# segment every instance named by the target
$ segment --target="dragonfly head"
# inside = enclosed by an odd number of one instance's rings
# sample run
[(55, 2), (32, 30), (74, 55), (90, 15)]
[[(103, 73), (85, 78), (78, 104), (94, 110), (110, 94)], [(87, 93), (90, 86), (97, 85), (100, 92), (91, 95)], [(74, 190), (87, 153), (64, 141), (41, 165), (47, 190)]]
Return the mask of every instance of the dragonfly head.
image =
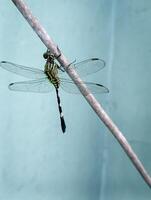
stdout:
[(51, 62), (53, 62), (55, 58), (54, 54), (51, 53), (49, 49), (43, 54), (44, 59), (49, 60)]

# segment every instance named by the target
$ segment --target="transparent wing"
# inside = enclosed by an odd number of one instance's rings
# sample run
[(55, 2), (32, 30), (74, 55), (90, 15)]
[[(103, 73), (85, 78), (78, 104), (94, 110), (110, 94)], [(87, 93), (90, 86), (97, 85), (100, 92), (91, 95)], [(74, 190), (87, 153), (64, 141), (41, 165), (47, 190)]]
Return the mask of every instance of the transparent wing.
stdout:
[(46, 76), (43, 70), (38, 69), (34, 68), (27, 67), (20, 65), (5, 61), (1, 61), (0, 64), (0, 66), (6, 70), (7, 70), (14, 73), (18, 75), (20, 75), (27, 78), (36, 79), (41, 78), (45, 78)]
[(92, 58), (76, 63), (74, 66), (74, 68), (80, 76), (85, 76), (96, 72), (100, 70), (105, 67), (105, 61), (101, 59), (97, 58)]
[(28, 92), (43, 93), (51, 92), (54, 86), (51, 84), (47, 78), (42, 78), (44, 79), (40, 79), (28, 81), (18, 82), (12, 83), (8, 86), (10, 90), (17, 91)]
[[(72, 80), (66, 79), (59, 79), (61, 80), (61, 84), (60, 87), (64, 90), (70, 93), (79, 94), (80, 92), (77, 87)], [(94, 93), (107, 93), (109, 92), (108, 88), (107, 88), (104, 86), (100, 84), (91, 82), (84, 82), (93, 94)]]

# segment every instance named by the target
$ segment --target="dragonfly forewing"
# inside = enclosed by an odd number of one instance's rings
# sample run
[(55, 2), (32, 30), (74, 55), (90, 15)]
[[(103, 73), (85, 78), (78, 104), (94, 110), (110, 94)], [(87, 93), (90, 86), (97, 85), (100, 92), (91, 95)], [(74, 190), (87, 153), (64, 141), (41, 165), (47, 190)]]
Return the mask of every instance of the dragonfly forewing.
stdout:
[(85, 60), (84, 60), (75, 64), (74, 67), (74, 68), (80, 76), (86, 76), (93, 73), (97, 72), (103, 68), (105, 67), (105, 61), (101, 59), (97, 58), (93, 58)]
[(11, 62), (5, 61), (1, 61), (0, 64), (0, 66), (6, 70), (14, 73), (18, 75), (20, 75), (24, 77), (34, 79), (45, 78), (46, 76), (46, 75), (43, 70), (38, 69), (36, 68), (32, 68), (16, 64)]

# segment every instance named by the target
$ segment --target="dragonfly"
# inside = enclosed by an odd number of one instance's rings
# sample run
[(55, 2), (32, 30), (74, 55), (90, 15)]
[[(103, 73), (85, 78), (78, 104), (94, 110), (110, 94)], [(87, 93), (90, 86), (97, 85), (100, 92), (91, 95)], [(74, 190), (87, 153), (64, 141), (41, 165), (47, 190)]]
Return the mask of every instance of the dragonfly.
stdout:
[[(80, 92), (74, 82), (70, 79), (65, 77), (64, 74), (66, 74), (64, 68), (57, 63), (56, 61), (56, 57), (51, 53), (49, 49), (47, 49), (47, 51), (43, 54), (43, 58), (47, 61), (46, 62), (44, 66), (44, 70), (39, 69), (37, 68), (33, 68), (20, 65), (7, 61), (1, 61), (0, 63), (0, 67), (11, 72), (29, 79), (31, 80), (25, 81), (10, 83), (8, 87), (11, 90), (15, 91), (43, 93), (51, 92), (53, 88), (56, 92), (57, 101), (59, 112), (62, 132), (65, 133), (66, 129), (66, 126), (62, 109), (61, 104), (59, 93), (59, 89), (61, 88), (70, 93), (80, 93)], [(101, 59), (97, 58), (90, 58), (74, 64), (72, 65), (73, 67), (77, 72), (80, 76), (84, 76), (97, 72), (103, 68), (105, 67), (105, 61)], [(98, 83), (90, 82), (84, 82), (79, 84), (86, 84), (93, 94), (94, 93), (107, 93), (110, 91), (106, 87)]]

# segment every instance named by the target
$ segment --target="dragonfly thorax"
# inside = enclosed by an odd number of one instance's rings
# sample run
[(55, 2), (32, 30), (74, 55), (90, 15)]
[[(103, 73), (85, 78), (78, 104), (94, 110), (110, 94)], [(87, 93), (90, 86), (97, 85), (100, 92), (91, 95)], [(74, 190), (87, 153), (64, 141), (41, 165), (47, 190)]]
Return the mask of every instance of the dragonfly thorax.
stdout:
[(59, 66), (58, 65), (55, 61), (55, 57), (54, 54), (51, 53), (49, 49), (47, 49), (47, 50), (43, 55), (44, 59), (46, 59), (46, 62), (44, 71), (47, 76), (49, 80), (55, 87), (55, 88), (59, 88), (60, 82), (60, 80), (58, 76), (58, 70)]
[(47, 76), (49, 80), (55, 87), (55, 88), (59, 88), (60, 84), (60, 80), (58, 76), (58, 67), (57, 63), (53, 62), (55, 63), (48, 62), (50, 61), (48, 59), (45, 65), (45, 70), (44, 71)]

